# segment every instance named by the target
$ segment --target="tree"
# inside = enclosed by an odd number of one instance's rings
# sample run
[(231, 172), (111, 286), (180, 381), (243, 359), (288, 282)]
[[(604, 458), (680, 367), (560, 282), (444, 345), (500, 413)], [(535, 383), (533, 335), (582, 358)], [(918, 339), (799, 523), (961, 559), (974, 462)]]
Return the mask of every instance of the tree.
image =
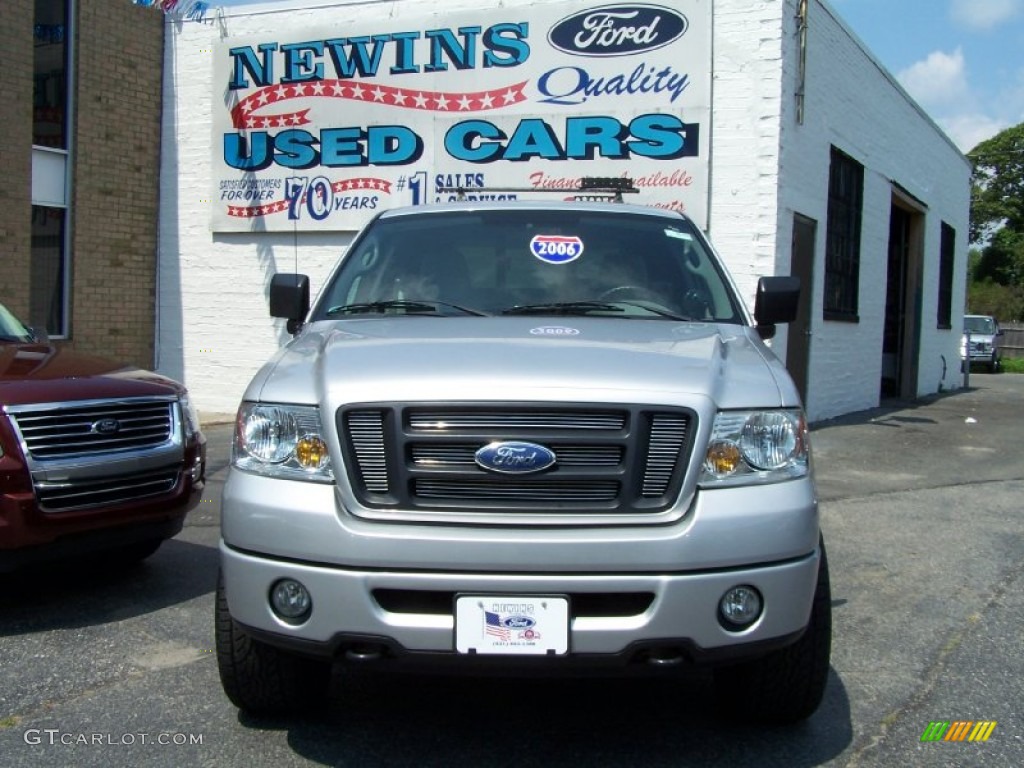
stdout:
[(1024, 233), (1024, 122), (1005, 130), (976, 146), (968, 155), (973, 164), (970, 239), (972, 243), (981, 243), (1002, 226), (1015, 232)]
[(969, 311), (994, 315), (1005, 320), (1024, 320), (1024, 123), (1005, 130), (975, 147), (968, 155), (973, 164), (971, 217), (969, 233), (970, 241), (981, 246), (980, 250), (972, 250), (970, 261), (970, 284), (968, 288)]

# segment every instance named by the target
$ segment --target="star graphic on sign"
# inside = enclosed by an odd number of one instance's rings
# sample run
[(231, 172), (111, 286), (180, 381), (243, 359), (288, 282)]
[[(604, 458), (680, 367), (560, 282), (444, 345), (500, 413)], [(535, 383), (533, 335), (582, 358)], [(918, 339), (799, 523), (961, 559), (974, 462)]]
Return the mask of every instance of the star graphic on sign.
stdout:
[(267, 89), (262, 89), (255, 98), (261, 106), (267, 104), (269, 97), (269, 93)]
[(464, 94), (459, 100), (459, 110), (471, 110), (471, 101), (469, 97)]
[(384, 101), (385, 92), (378, 86), (371, 93), (375, 101), (380, 102)]
[(492, 106), (494, 98), (490, 93), (485, 93), (483, 97), (480, 100), (481, 105), (481, 109), (490, 109)]
[(392, 95), (393, 103), (397, 105), (404, 105), (406, 100), (406, 96), (405, 92), (396, 89)]
[(448, 102), (443, 93), (434, 98), (438, 109), (447, 110), (448, 108)]
[(325, 86), (322, 81), (318, 81), (312, 86), (313, 94), (319, 96), (323, 94)]
[(342, 84), (336, 81), (331, 86), (334, 96), (343, 96), (344, 92), (344, 88)]
[(361, 100), (363, 98), (364, 90), (360, 85), (356, 84), (356, 85), (352, 87), (352, 98)]
[(518, 94), (511, 87), (503, 96), (506, 104), (510, 104), (515, 102), (517, 98)]
[(422, 93), (418, 93), (414, 98), (417, 108), (426, 108), (427, 103), (427, 99)]
[(287, 98), (287, 92), (285, 87), (281, 86), (274, 91), (274, 96), (275, 94), (276, 99), (283, 99)]

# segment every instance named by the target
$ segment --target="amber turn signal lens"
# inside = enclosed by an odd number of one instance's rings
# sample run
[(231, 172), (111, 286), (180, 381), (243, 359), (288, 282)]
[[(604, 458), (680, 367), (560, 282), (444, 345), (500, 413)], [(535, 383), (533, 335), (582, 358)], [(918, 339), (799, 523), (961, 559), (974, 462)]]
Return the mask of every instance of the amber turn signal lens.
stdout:
[(296, 444), (295, 453), (296, 459), (299, 465), (307, 469), (317, 469), (324, 465), (328, 458), (327, 446), (320, 438), (313, 436), (307, 436), (300, 439)]
[(717, 441), (710, 444), (705, 459), (705, 466), (708, 471), (719, 477), (731, 474), (739, 467), (742, 460), (740, 449), (735, 443), (727, 441)]

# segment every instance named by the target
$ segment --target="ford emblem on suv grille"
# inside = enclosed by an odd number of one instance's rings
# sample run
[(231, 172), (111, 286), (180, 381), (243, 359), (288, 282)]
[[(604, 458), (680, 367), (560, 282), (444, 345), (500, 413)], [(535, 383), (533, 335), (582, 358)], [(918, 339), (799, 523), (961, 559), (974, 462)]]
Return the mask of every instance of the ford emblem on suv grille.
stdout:
[(544, 446), (529, 442), (509, 441), (500, 441), (488, 444), (475, 453), (475, 461), (477, 465), (486, 470), (502, 473), (521, 474), (536, 472), (546, 469), (555, 464), (556, 458), (554, 452)]
[(112, 435), (120, 432), (121, 424), (117, 419), (111, 418), (104, 418), (93, 423), (91, 427), (91, 432), (102, 435)]

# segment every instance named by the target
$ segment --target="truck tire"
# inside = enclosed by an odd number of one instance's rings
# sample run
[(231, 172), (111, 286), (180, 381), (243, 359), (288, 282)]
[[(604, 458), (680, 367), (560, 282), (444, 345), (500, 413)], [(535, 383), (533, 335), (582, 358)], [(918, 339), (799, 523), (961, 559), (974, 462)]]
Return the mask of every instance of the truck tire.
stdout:
[(790, 724), (807, 718), (817, 709), (823, 697), (830, 668), (831, 634), (831, 595), (827, 560), (822, 539), (817, 585), (808, 627), (797, 642), (755, 660), (717, 668), (715, 672), (716, 697), (723, 714), (761, 723)]
[(222, 578), (219, 577), (216, 594), (215, 621), (215, 636), (218, 667), (223, 688), (230, 701), (241, 710), (254, 715), (286, 714), (310, 708), (326, 700), (330, 682), (331, 664), (287, 652), (257, 640), (248, 635), (230, 616)]

